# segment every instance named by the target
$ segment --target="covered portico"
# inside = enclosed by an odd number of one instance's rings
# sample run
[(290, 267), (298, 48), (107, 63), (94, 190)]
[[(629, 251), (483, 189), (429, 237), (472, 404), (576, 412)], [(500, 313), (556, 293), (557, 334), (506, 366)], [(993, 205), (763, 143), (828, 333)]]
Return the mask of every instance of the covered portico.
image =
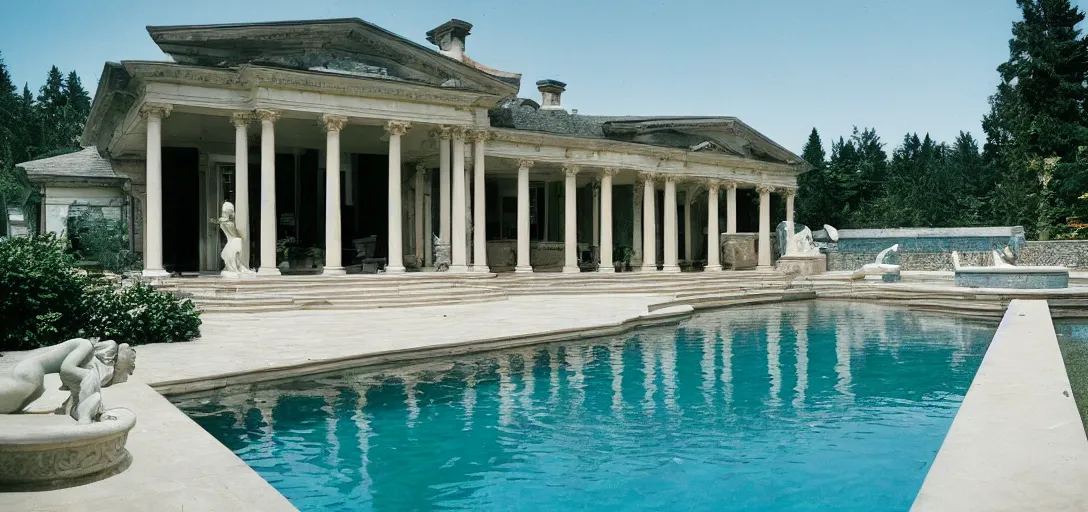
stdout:
[[(796, 177), (805, 163), (734, 118), (603, 118), (566, 112), (559, 101), (566, 84), (550, 80), (538, 82), (543, 101), (515, 99), (521, 76), (484, 67), (463, 54), (469, 25), (454, 19), (428, 34), (440, 51), (429, 50), (360, 20), (331, 20), (321, 22), (149, 28), (151, 35), (176, 62), (129, 61), (107, 65), (83, 139), (133, 175), (133, 195), (137, 198), (146, 277), (162, 277), (178, 271), (218, 271), (221, 239), (212, 222), (224, 200), (234, 202), (236, 222), (258, 276), (280, 274), (278, 241), (297, 238), (318, 247), (320, 273), (340, 276), (361, 257), (382, 260), (385, 273), (435, 269), (453, 273), (513, 271), (611, 272), (628, 264), (638, 271), (679, 272), (682, 263), (699, 261), (707, 271), (719, 271), (721, 235), (738, 233), (737, 189), (758, 191), (758, 267), (771, 266), (771, 193), (783, 193), (790, 222)], [(175, 252), (194, 247), (198, 256), (181, 265)], [(262, 35), (276, 35), (274, 42), (248, 43)], [(332, 52), (329, 40), (347, 47)], [(552, 121), (575, 129), (554, 129)]]

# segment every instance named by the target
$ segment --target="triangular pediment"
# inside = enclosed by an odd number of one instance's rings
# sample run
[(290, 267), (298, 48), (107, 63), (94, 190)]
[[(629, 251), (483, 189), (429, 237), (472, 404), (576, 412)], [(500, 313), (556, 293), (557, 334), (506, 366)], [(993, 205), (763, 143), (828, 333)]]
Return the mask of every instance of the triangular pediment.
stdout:
[(344, 19), (244, 24), (146, 27), (149, 33), (158, 46), (178, 63), (215, 67), (233, 67), (251, 64), (405, 82), (506, 96), (517, 94), (520, 80), (492, 75), (359, 19)]
[(737, 119), (730, 117), (687, 117), (675, 118), (655, 117), (617, 120), (605, 123), (603, 131), (607, 137), (617, 140), (684, 149), (696, 152), (716, 153), (784, 164), (797, 164), (803, 162), (800, 157), (775, 143)]

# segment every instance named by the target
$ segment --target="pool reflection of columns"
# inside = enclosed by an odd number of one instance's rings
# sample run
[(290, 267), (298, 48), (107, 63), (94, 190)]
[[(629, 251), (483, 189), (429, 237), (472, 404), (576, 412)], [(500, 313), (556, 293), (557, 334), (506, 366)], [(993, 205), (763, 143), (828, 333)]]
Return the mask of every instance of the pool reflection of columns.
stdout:
[(565, 347), (566, 361), (569, 374), (567, 378), (568, 387), (573, 393), (573, 398), (571, 401), (571, 408), (574, 412), (580, 410), (585, 400), (585, 378), (584, 371), (586, 360), (586, 346), (569, 346)]
[(807, 309), (802, 308), (791, 317), (791, 324), (795, 334), (795, 353), (797, 380), (795, 390), (795, 397), (793, 403), (794, 409), (802, 409), (804, 405), (808, 383), (808, 341), (807, 330), (809, 323), (809, 314)]
[(723, 401), (728, 404), (732, 402), (733, 397), (732, 370), (732, 345), (733, 333), (729, 321), (726, 320), (718, 331), (721, 341), (721, 371), (720, 380), (722, 384), (723, 394)]
[(462, 402), (461, 404), (464, 415), (465, 425), (464, 430), (471, 430), (473, 423), (474, 410), (477, 399), (476, 381), (475, 374), (475, 370), (471, 370), (465, 379), (465, 388), (462, 394)]
[(701, 344), (702, 354), (700, 365), (702, 376), (701, 388), (705, 403), (708, 408), (713, 407), (713, 398), (715, 387), (716, 361), (717, 359), (715, 341), (715, 333), (713, 329), (705, 328), (701, 331), (703, 339)]
[(678, 413), (680, 410), (677, 400), (677, 388), (678, 384), (677, 377), (676, 361), (677, 357), (677, 339), (673, 337), (669, 337), (662, 343), (657, 345), (659, 353), (664, 395), (664, 404), (667, 412), (671, 414)]
[(352, 419), (359, 431), (358, 438), (360, 452), (361, 456), (358, 465), (358, 470), (361, 477), (362, 488), (364, 493), (368, 493), (371, 486), (371, 479), (368, 471), (369, 461), (369, 451), (370, 445), (369, 440), (373, 434), (366, 409), (367, 405), (367, 393), (369, 386), (358, 384), (352, 386), (357, 395), (354, 412)]
[(782, 404), (780, 395), (782, 382), (781, 359), (781, 344), (780, 317), (777, 310), (771, 310), (767, 316), (766, 334), (767, 338), (767, 366), (770, 383), (769, 396), (769, 405), (772, 407), (777, 407)]
[(851, 348), (849, 327), (850, 323), (847, 318), (840, 318), (835, 323), (835, 342), (836, 362), (835, 369), (837, 376), (837, 381), (835, 387), (836, 391), (847, 398), (853, 398), (853, 393), (851, 389)]
[(624, 341), (616, 341), (609, 346), (610, 368), (612, 372), (612, 412), (618, 416), (622, 415), (623, 407), (622, 385), (623, 381), (624, 363), (623, 357)]
[(417, 387), (418, 381), (413, 377), (409, 376), (404, 379), (405, 397), (405, 405), (408, 412), (406, 426), (413, 429), (420, 414), (420, 409), (418, 403), (418, 392)]
[(642, 361), (642, 367), (644, 378), (644, 387), (643, 410), (646, 415), (653, 415), (655, 409), (654, 396), (657, 390), (656, 381), (656, 345), (648, 340), (640, 340), (640, 344)]
[(521, 353), (523, 362), (522, 379), (523, 387), (521, 399), (521, 404), (523, 411), (526, 415), (531, 415), (533, 407), (533, 395), (535, 391), (535, 378), (534, 374), (536, 350), (530, 348), (525, 350)]
[(554, 347), (549, 347), (548, 351), (549, 363), (549, 397), (548, 402), (550, 406), (555, 406), (558, 397), (560, 383), (559, 378), (560, 363), (558, 353), (558, 348)]
[(339, 392), (337, 388), (327, 388), (323, 391), (324, 405), (321, 410), (325, 415), (325, 422), (326, 436), (325, 440), (327, 461), (327, 467), (340, 467), (339, 455), (340, 449), (340, 438), (337, 434), (336, 428), (337, 424), (337, 409), (336, 404)]
[(514, 385), (512, 381), (509, 360), (512, 356), (500, 354), (496, 356), (497, 362), (497, 373), (499, 378), (498, 393), (499, 404), (498, 419), (499, 426), (507, 426), (511, 424), (512, 420), (512, 414), (514, 407)]

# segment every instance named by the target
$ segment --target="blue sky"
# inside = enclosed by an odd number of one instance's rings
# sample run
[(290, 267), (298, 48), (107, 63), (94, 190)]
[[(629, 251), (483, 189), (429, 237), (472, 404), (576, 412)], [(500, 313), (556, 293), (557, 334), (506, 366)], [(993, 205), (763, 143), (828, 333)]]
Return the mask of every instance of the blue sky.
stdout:
[(658, 0), (552, 0), (548, 2), (335, 0), (190, 0), (182, 2), (135, 0), (52, 0), (50, 12), (34, 2), (12, 2), (0, 20), (0, 52), (17, 83), (27, 82), (36, 94), (50, 65), (77, 71), (92, 94), (105, 61), (128, 59), (166, 59), (146, 34), (145, 25), (197, 24), (357, 16), (425, 45), (425, 32), (452, 17), (475, 24), (466, 49), (471, 58), (498, 69), (523, 73), (522, 96), (537, 98), (534, 81), (550, 77), (569, 83), (562, 104), (586, 114), (619, 115), (734, 115), (798, 154), (811, 128), (816, 126), (826, 142), (850, 132), (852, 125), (875, 127), (890, 150), (908, 132), (928, 132), (938, 140), (951, 141), (961, 129), (983, 138), (979, 123), (998, 81), (996, 67), (1007, 58), (1012, 23), (1020, 16), (1014, 0)]

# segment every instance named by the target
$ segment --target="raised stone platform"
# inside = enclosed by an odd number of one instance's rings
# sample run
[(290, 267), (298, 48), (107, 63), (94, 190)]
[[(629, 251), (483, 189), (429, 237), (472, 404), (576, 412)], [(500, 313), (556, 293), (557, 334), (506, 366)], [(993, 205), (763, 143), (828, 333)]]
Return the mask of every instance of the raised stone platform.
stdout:
[(954, 282), (956, 286), (974, 288), (1023, 289), (1054, 289), (1069, 288), (1069, 270), (1064, 267), (962, 267), (955, 270)]

